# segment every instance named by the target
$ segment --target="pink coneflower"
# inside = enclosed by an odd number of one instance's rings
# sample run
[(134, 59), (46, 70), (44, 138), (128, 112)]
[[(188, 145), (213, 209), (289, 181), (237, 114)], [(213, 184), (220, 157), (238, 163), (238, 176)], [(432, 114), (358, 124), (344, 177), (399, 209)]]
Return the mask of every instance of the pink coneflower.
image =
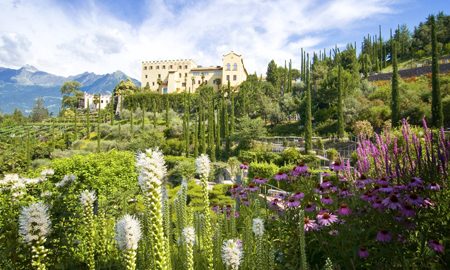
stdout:
[(252, 191), (250, 192), (254, 192), (258, 191), (259, 188), (254, 184), (252, 183), (250, 183), (247, 188), (247, 190)]
[(332, 204), (333, 202), (333, 201), (329, 196), (325, 196), (320, 199), (323, 204)]
[(389, 197), (385, 198), (382, 202), (383, 205), (390, 209), (394, 210), (401, 209), (401, 204), (399, 199), (396, 194), (391, 194)]
[(406, 217), (411, 217), (415, 216), (416, 213), (413, 207), (409, 204), (404, 204), (401, 210), (401, 214)]
[(423, 201), (424, 206), (427, 207), (432, 207), (436, 204), (429, 198), (425, 198)]
[(242, 198), (241, 201), (243, 205), (248, 206), (250, 205), (250, 201), (246, 198)]
[(249, 169), (249, 165), (246, 163), (242, 163), (244, 164), (240, 164), (240, 169), (244, 170), (248, 170)]
[(410, 183), (407, 185), (410, 187), (422, 187), (423, 185), (423, 180), (418, 177), (412, 177)]
[(280, 203), (280, 200), (276, 198), (271, 201), (271, 205), (276, 206)]
[(377, 180), (376, 183), (381, 186), (385, 185), (389, 185), (389, 183), (386, 179), (386, 178), (383, 177), (383, 178)]
[(340, 206), (339, 211), (338, 209), (338, 214), (341, 215), (350, 215), (352, 212), (350, 208), (349, 208), (347, 204), (343, 203)]
[(282, 173), (281, 172), (277, 173), (274, 177), (274, 179), (277, 181), (281, 181), (286, 180), (288, 179), (288, 175), (286, 173)]
[(316, 208), (315, 204), (311, 203), (307, 203), (306, 208), (305, 206), (305, 211), (308, 212), (312, 212), (316, 210)]
[(360, 247), (358, 250), (358, 256), (362, 259), (364, 259), (368, 257), (369, 256), (369, 252), (368, 252), (367, 248), (364, 247)]
[(381, 199), (380, 198), (376, 198), (374, 201), (373, 199), (372, 206), (374, 209), (378, 209), (381, 210), (385, 208), (383, 204)]
[(307, 217), (305, 217), (304, 220), (304, 229), (306, 232), (309, 231), (317, 230), (318, 229), (318, 225), (317, 225), (315, 220), (312, 220)]
[(402, 184), (398, 184), (394, 186), (393, 185), (394, 192), (396, 192), (403, 191), (407, 189), (407, 186), (406, 186)]
[(300, 206), (300, 201), (299, 201), (292, 197), (290, 197), (287, 202), (286, 204), (288, 208), (294, 208)]
[(235, 184), (231, 186), (230, 191), (232, 193), (236, 193), (240, 191), (242, 189), (240, 185), (236, 184)]
[(263, 178), (257, 177), (256, 176), (253, 180), (254, 183), (257, 184), (265, 184), (267, 181), (268, 180)]
[(299, 200), (304, 198), (304, 193), (302, 192), (297, 192), (295, 193), (291, 196), (297, 200)]
[(443, 253), (444, 251), (444, 246), (437, 241), (435, 240), (432, 240), (428, 241), (428, 243), (429, 247), (435, 251), (435, 252), (439, 253)]
[(386, 183), (387, 184), (382, 184), (379, 190), (380, 191), (385, 193), (389, 193), (393, 192), (393, 188)]
[(284, 193), (277, 193), (275, 196), (275, 198), (277, 198), (281, 200), (285, 198), (286, 196), (286, 194)]
[(332, 187), (332, 183), (328, 180), (330, 179), (324, 179), (322, 183), (320, 185), (321, 188), (325, 189), (330, 187), (331, 185)]
[(361, 194), (361, 199), (365, 201), (369, 202), (373, 201), (376, 197), (372, 192), (368, 191), (366, 192), (362, 195)]
[(392, 240), (392, 236), (390, 232), (386, 230), (382, 230), (377, 233), (376, 240), (380, 242), (390, 242)]
[(216, 213), (220, 213), (221, 211), (219, 210), (221, 210), (220, 206), (216, 205), (215, 204), (212, 208), (212, 210)]
[(324, 226), (328, 226), (338, 221), (338, 217), (335, 215), (331, 213), (327, 212), (323, 211), (325, 212), (320, 212), (317, 216), (317, 218), (319, 225)]
[(352, 196), (353, 194), (346, 188), (342, 188), (339, 193), (340, 196), (345, 198), (348, 197)]
[(307, 172), (308, 168), (306, 164), (305, 163), (301, 163), (297, 165), (294, 169), (294, 171), (298, 173), (299, 174), (303, 174)]
[(318, 184), (314, 190), (314, 192), (318, 193), (319, 194), (323, 194), (325, 193), (325, 189), (323, 188)]
[(330, 167), (331, 170), (336, 171), (341, 171), (345, 169), (345, 165), (339, 160), (336, 160)]
[(415, 205), (422, 205), (423, 203), (423, 199), (416, 194), (414, 193), (409, 194), (406, 198), (406, 199), (410, 204)]
[(428, 187), (428, 189), (435, 191), (439, 191), (440, 189), (440, 185), (436, 183), (431, 183)]

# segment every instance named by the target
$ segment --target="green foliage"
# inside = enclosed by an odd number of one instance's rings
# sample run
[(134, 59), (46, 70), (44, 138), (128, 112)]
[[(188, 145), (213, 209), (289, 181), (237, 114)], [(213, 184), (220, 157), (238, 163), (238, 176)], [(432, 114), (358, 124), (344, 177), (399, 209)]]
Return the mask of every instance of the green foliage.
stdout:
[(436, 28), (435, 17), (431, 15), (431, 33), (432, 55), (432, 101), (431, 110), (432, 116), (431, 121), (431, 125), (437, 128), (442, 127), (444, 119), (443, 115), (442, 104), (442, 99), (440, 90), (439, 69), (439, 64), (438, 60), (439, 54), (437, 48), (437, 43)]
[(265, 163), (267, 162), (261, 163), (256, 163), (254, 162), (250, 164), (249, 172), (248, 173), (248, 177), (251, 179), (255, 177), (267, 178), (268, 179), (272, 178), (279, 170), (279, 168), (277, 165), (270, 163)]

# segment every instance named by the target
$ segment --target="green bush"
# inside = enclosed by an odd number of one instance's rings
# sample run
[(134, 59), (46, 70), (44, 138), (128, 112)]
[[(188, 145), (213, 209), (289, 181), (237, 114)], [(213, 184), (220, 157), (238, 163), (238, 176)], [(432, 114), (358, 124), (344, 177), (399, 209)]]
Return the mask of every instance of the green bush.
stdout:
[(299, 162), (302, 158), (302, 154), (297, 149), (293, 148), (285, 148), (281, 154), (281, 158), (282, 164), (295, 164)]
[(272, 163), (268, 163), (264, 162), (265, 163), (258, 163), (254, 162), (250, 164), (249, 169), (248, 175), (250, 179), (255, 178), (253, 177), (271, 178), (279, 171), (279, 167), (276, 165)]
[(339, 154), (339, 153), (336, 149), (332, 148), (328, 149), (326, 151), (327, 156), (330, 161), (334, 161), (338, 158)]

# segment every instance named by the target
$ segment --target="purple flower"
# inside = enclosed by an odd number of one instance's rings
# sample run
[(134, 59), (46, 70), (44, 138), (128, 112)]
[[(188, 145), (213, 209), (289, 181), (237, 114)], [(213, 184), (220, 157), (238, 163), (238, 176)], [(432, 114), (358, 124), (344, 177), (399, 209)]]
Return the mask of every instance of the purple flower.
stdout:
[(410, 187), (422, 187), (423, 183), (423, 180), (418, 177), (412, 177), (410, 183), (407, 185)]
[(369, 202), (373, 201), (376, 197), (375, 196), (372, 192), (369, 191), (365, 192), (362, 196), (361, 194), (361, 199), (365, 201)]
[(267, 181), (268, 180), (263, 178), (257, 177), (256, 176), (253, 180), (254, 183), (257, 184), (265, 184)]
[(283, 200), (286, 196), (286, 194), (284, 193), (280, 193), (282, 192), (278, 193), (274, 196), (277, 198), (281, 200)]
[(312, 220), (307, 217), (304, 217), (304, 229), (306, 232), (309, 231), (317, 230), (318, 228), (318, 226), (315, 220)]
[(212, 208), (212, 210), (216, 213), (220, 213), (221, 208), (217, 205), (214, 205)]
[(254, 184), (252, 183), (250, 183), (247, 188), (247, 190), (252, 191), (250, 192), (254, 192), (258, 191), (259, 188)]
[(345, 169), (345, 165), (339, 160), (337, 160), (330, 166), (331, 170), (336, 171), (341, 171)]
[(316, 208), (315, 204), (311, 203), (308, 203), (305, 208), (305, 211), (308, 212), (312, 212), (316, 210)]
[(340, 196), (345, 198), (348, 197), (352, 196), (353, 194), (346, 188), (342, 188), (339, 193)]
[(317, 218), (319, 225), (324, 226), (328, 226), (338, 221), (338, 217), (335, 215), (331, 213), (325, 211), (321, 211), (317, 216)]
[(300, 206), (300, 201), (299, 201), (292, 197), (290, 197), (287, 202), (286, 204), (288, 208), (294, 208)]
[(401, 209), (402, 207), (399, 199), (396, 194), (391, 194), (389, 197), (385, 198), (382, 202), (383, 205), (390, 209), (394, 210)]
[(377, 233), (376, 240), (380, 242), (390, 242), (392, 240), (392, 236), (390, 232), (386, 230), (382, 230)]
[(302, 192), (297, 192), (293, 194), (292, 197), (296, 199), (296, 200), (300, 200), (304, 198), (304, 193)]
[(324, 196), (324, 197), (320, 199), (323, 204), (332, 204), (333, 202), (333, 200), (328, 196)]
[(416, 213), (413, 208), (410, 204), (404, 204), (401, 210), (401, 214), (406, 217), (411, 217), (415, 216)]
[(384, 209), (384, 206), (381, 199), (380, 198), (376, 198), (372, 203), (372, 207), (375, 209), (379, 209), (380, 210)]
[(240, 169), (244, 170), (248, 170), (249, 169), (249, 165), (246, 163), (242, 163), (244, 164), (240, 164)]
[(243, 205), (248, 206), (250, 205), (250, 201), (246, 198), (242, 198), (241, 201)]
[(322, 183), (321, 182), (320, 187), (323, 187), (321, 188), (326, 189), (332, 186), (332, 184), (328, 179), (324, 179)]
[(306, 164), (302, 163), (301, 163), (295, 167), (294, 168), (292, 172), (292, 175), (297, 176), (303, 174), (305, 174), (308, 170), (308, 168)]
[(435, 252), (439, 253), (443, 253), (444, 251), (444, 246), (437, 241), (435, 240), (432, 240), (428, 241), (428, 243), (429, 247), (435, 251)]
[(341, 215), (350, 215), (352, 212), (350, 208), (349, 208), (347, 204), (343, 203), (340, 206), (339, 211), (338, 209), (338, 214)]
[(440, 189), (440, 185), (436, 183), (431, 183), (428, 187), (428, 189), (435, 191), (439, 191)]
[(422, 205), (423, 203), (423, 199), (416, 194), (414, 193), (409, 194), (406, 198), (406, 199), (410, 204), (415, 205)]
[(281, 172), (277, 173), (274, 177), (274, 179), (277, 181), (281, 181), (286, 180), (288, 179), (288, 175), (286, 173), (282, 173)]
[(368, 257), (369, 256), (369, 252), (368, 252), (367, 248), (364, 247), (360, 247), (358, 251), (358, 256), (362, 259), (364, 259)]
[(276, 207), (278, 207), (280, 202), (280, 200), (276, 198), (274, 199), (270, 202), (271, 206)]
[(380, 188), (379, 187), (379, 191), (386, 193), (390, 193), (393, 192), (394, 189), (391, 187), (386, 183), (387, 184), (382, 184)]

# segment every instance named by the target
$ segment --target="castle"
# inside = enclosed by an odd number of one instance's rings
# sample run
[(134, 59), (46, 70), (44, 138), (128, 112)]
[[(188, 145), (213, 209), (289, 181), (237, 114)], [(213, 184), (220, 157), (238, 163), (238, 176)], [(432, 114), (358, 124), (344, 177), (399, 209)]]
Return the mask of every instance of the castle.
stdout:
[(193, 92), (201, 85), (209, 85), (218, 88), (229, 83), (231, 87), (237, 86), (246, 80), (248, 74), (244, 66), (243, 60), (242, 56), (231, 51), (230, 53), (223, 55), (222, 62), (222, 66), (217, 66), (203, 67), (196, 64), (192, 59), (176, 60), (150, 61), (142, 61), (142, 87), (147, 87), (154, 91), (164, 94), (173, 93), (177, 93), (186, 91)]

